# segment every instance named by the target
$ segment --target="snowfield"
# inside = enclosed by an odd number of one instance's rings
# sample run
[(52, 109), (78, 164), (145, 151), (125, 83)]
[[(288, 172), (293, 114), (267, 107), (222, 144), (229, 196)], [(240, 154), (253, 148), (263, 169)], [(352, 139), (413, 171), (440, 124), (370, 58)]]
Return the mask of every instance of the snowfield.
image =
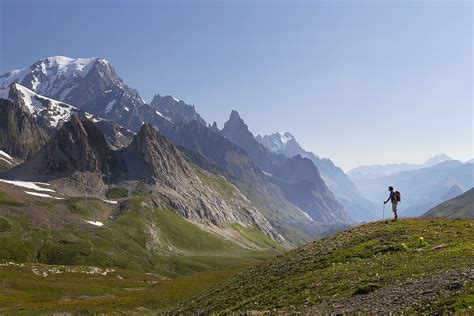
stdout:
[(0, 179), (0, 182), (2, 182), (21, 187), (38, 191), (49, 192), (55, 192), (54, 190), (38, 186), (38, 185), (49, 186), (51, 185), (47, 183), (36, 182), (18, 181), (14, 180), (10, 180)]
[(50, 195), (42, 193), (27, 191), (25, 191), (25, 193), (31, 195), (41, 197), (47, 198), (51, 198), (61, 200), (65, 198), (55, 197), (54, 197)]
[[(21, 70), (14, 70), (1, 76), (0, 79), (0, 88), (7, 88), (12, 82), (18, 82), (23, 84), (40, 94), (54, 95), (61, 92), (61, 96), (65, 97), (67, 94), (64, 89), (66, 84), (71, 82), (68, 78), (73, 78), (77, 76), (85, 77), (95, 62), (99, 58), (82, 58), (74, 59), (62, 56), (55, 56), (42, 59), (29, 67)], [(29, 82), (24, 81), (31, 74), (33, 74)], [(45, 81), (43, 78), (47, 78)]]
[(10, 160), (14, 160), (13, 159), (10, 155), (5, 152), (4, 151), (0, 150), (0, 156), (3, 156)]
[(41, 116), (49, 127), (57, 127), (59, 123), (63, 123), (69, 120), (72, 114), (79, 112), (77, 108), (62, 102), (39, 95), (31, 90), (19, 84), (14, 83), (15, 88), (23, 95), (22, 99), (27, 110), (35, 119)]
[(0, 157), (0, 160), (4, 161), (10, 165), (11, 165), (11, 162), (8, 160), (2, 157)]

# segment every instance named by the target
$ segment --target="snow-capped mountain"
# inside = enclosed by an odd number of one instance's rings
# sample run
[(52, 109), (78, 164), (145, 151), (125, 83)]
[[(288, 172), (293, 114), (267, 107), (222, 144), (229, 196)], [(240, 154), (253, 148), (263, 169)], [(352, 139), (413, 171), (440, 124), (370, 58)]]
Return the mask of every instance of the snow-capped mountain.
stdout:
[[(50, 98), (44, 97), (21, 85), (15, 82), (14, 82), (9, 86), (0, 90), (0, 98), (9, 99), (18, 104), (25, 112), (29, 114), (37, 121), (42, 123), (43, 127), (54, 129), (66, 122), (70, 119), (72, 115), (77, 114), (80, 110), (77, 108), (70, 105)], [(88, 114), (88, 119), (94, 119), (93, 115)]]
[(109, 120), (106, 120), (84, 111), (66, 103), (43, 96), (13, 81), (7, 88), (0, 89), (0, 99), (6, 99), (10, 100), (35, 122), (39, 127), (51, 132), (58, 129), (75, 115), (90, 120), (98, 125), (98, 127), (106, 136), (107, 140), (112, 147), (122, 147), (129, 144), (133, 135), (132, 132)]
[(288, 152), (291, 157), (298, 154), (303, 151), (304, 151), (301, 147), (296, 141), (294, 136), (288, 131), (279, 132), (269, 135), (263, 135), (265, 136), (257, 135), (256, 140), (267, 148), (274, 152), (283, 154)]
[(149, 122), (159, 127), (164, 125), (166, 120), (160, 112), (145, 103), (136, 90), (127, 86), (117, 74), (114, 68), (105, 58), (81, 58), (75, 59), (59, 56), (40, 59), (28, 68), (8, 72), (0, 77), (0, 88), (6, 88), (13, 82), (17, 82), (34, 92), (46, 97), (61, 101), (100, 117), (114, 121), (127, 128), (135, 131), (139, 129), (143, 123)]
[(28, 68), (12, 71), (0, 76), (0, 87), (5, 88), (13, 82), (17, 82), (26, 87), (42, 95), (50, 96), (56, 99), (65, 100), (71, 91), (79, 86), (80, 78), (86, 77), (93, 65), (98, 59), (97, 57), (89, 58), (82, 58), (74, 59), (62, 56), (56, 56), (42, 59), (33, 64)]
[(441, 153), (430, 158), (424, 163), (424, 167), (430, 167), (445, 161), (449, 161), (453, 160), (452, 158), (447, 155), (443, 153)]

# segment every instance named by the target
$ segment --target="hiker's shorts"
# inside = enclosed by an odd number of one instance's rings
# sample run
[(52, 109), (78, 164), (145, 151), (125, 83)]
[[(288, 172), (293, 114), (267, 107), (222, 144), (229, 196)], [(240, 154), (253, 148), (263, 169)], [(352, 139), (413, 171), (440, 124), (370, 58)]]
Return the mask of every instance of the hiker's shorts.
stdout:
[(395, 214), (397, 211), (397, 204), (399, 203), (395, 202), (392, 202), (392, 210)]

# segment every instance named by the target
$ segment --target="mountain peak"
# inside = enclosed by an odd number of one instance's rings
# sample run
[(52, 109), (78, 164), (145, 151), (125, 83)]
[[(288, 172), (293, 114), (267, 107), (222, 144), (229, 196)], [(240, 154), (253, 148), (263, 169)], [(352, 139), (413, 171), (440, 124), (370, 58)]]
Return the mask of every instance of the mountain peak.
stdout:
[(282, 132), (278, 132), (278, 134), (280, 138), (281, 143), (284, 144), (288, 143), (288, 141), (293, 140), (295, 140), (294, 136), (289, 132), (288, 131), (284, 131)]
[(225, 123), (222, 131), (224, 136), (229, 137), (232, 135), (242, 140), (247, 138), (247, 142), (254, 138), (244, 121), (240, 116), (238, 112), (234, 110), (232, 110), (228, 121)]
[(443, 153), (439, 154), (438, 154), (428, 159), (424, 164), (426, 166), (432, 166), (445, 161), (449, 161), (453, 159), (452, 158)]
[(27, 68), (12, 71), (0, 76), (0, 88), (7, 88), (12, 82), (17, 82), (29, 89), (37, 93), (50, 97), (56, 97), (62, 100), (59, 96), (63, 91), (64, 84), (72, 84), (69, 78), (78, 76), (84, 78), (89, 72), (92, 67), (99, 58), (95, 57), (85, 58), (73, 58), (62, 56), (53, 56), (40, 59)]
[(240, 114), (235, 110), (232, 110), (229, 118), (230, 121), (234, 121), (238, 120), (243, 121), (241, 117), (240, 118)]
[(188, 123), (195, 120), (196, 121), (203, 125), (207, 125), (205, 121), (196, 111), (194, 105), (189, 105), (185, 103), (185, 102), (170, 95), (160, 96), (160, 94), (156, 94), (150, 104), (153, 108), (161, 113), (168, 119), (172, 122), (177, 123)]

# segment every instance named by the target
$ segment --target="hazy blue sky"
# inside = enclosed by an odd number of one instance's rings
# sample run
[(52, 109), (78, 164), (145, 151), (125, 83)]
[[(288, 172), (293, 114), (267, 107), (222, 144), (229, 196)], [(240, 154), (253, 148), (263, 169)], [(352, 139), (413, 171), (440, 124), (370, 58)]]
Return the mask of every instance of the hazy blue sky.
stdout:
[(466, 1), (211, 1), (12, 1), (0, 0), (1, 20), (0, 72), (26, 67), (41, 57), (60, 55), (75, 57), (101, 56), (109, 59), (125, 82), (138, 90), (147, 102), (156, 93), (173, 95), (195, 105), (208, 122), (217, 121), (220, 128), (232, 109), (237, 109), (255, 134), (286, 130), (291, 131), (303, 146), (347, 169), (362, 164), (397, 162), (420, 162), (440, 151), (463, 160), (473, 157), (473, 59), (472, 1)]

